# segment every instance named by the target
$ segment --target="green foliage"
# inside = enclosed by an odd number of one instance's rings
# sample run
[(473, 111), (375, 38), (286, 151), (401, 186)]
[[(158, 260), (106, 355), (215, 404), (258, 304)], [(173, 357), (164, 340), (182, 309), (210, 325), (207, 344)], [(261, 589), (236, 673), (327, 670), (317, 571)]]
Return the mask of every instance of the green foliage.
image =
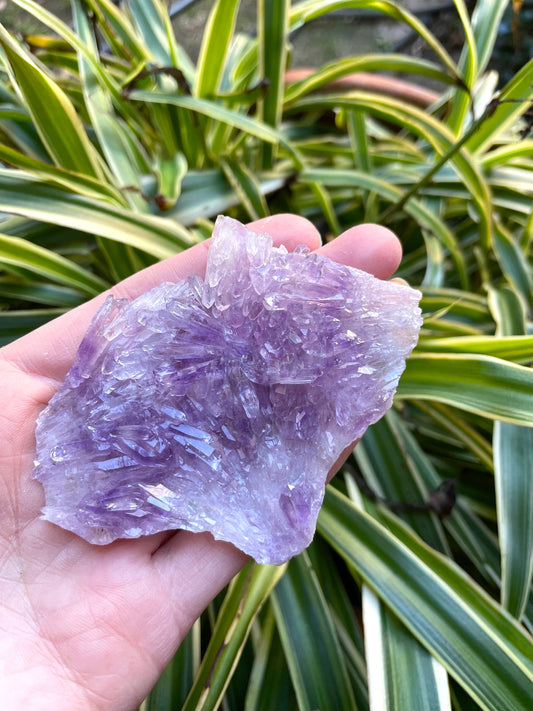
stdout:
[[(109, 0), (72, 0), (73, 30), (32, 0), (12, 0), (50, 30), (26, 43), (0, 27), (0, 344), (4, 344), (104, 290), (109, 284), (204, 238), (217, 212), (247, 220), (286, 210), (307, 216), (326, 234), (366, 220), (381, 221), (402, 236), (404, 259), (399, 275), (422, 289), (424, 320), (420, 341), (400, 382), (394, 409), (368, 432), (330, 488), (320, 518), (317, 538), (307, 553), (282, 568), (250, 565), (233, 581), (222, 602), (201, 617), (142, 708), (199, 710), (392, 709), (527, 711), (533, 698), (531, 581), (533, 568), (533, 354), (531, 245), (533, 234), (533, 142), (522, 137), (533, 91), (533, 61), (524, 65), (493, 100), (497, 78), (487, 70), (507, 0), (480, 0), (471, 19), (462, 0), (454, 2), (465, 41), (458, 63), (418, 18), (389, 0), (259, 0), (257, 38), (235, 34), (236, 0), (214, 2), (196, 67), (176, 40), (163, 0), (130, 0), (118, 8)], [(433, 53), (430, 61), (394, 54), (347, 57), (286, 85), (283, 77), (290, 58), (289, 32), (331, 11), (349, 8), (378, 11), (414, 30)], [(441, 90), (423, 107), (383, 89), (381, 69), (399, 72), (415, 84), (423, 77), (438, 83)], [(441, 520), (424, 505), (445, 479), (456, 478), (459, 497), (449, 516)], [(358, 70), (372, 73), (376, 89), (361, 89), (357, 82), (334, 83)], [(387, 510), (384, 499), (416, 504), (411, 510)], [(361, 476), (378, 496), (368, 500)]]

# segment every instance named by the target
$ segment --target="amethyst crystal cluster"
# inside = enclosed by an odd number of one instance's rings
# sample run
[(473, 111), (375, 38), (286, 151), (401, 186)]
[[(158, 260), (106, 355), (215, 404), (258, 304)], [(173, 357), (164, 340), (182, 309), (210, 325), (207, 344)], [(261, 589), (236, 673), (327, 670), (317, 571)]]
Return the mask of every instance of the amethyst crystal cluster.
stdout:
[(38, 419), (35, 477), (44, 484), (46, 496), (45, 518), (99, 545), (169, 529), (211, 532), (215, 538), (230, 541), (262, 563), (280, 563), (304, 549), (312, 540), (328, 472), (342, 451), (390, 407), (397, 383), (420, 329), (419, 293), (405, 286), (383, 281), (300, 248), (289, 255), (284, 248), (273, 248), (270, 236), (251, 232), (230, 218), (218, 218), (210, 248), (206, 276), (158, 286), (131, 302), (109, 297), (92, 322), (66, 380)]

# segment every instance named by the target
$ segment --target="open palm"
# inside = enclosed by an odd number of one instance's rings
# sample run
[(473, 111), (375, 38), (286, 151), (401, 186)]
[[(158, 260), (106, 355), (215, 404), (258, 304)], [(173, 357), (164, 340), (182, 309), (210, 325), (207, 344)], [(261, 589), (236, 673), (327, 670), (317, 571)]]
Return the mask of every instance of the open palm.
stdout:
[[(60, 385), (71, 364), (89, 322), (105, 298), (103, 294), (0, 351), (0, 606), (0, 696), (4, 711), (43, 709), (86, 711), (100, 709), (129, 711), (145, 697), (198, 615), (247, 560), (245, 555), (229, 544), (215, 540), (208, 534), (162, 533), (132, 541), (118, 541), (103, 547), (91, 545), (73, 534), (39, 518), (44, 501), (42, 486), (30, 477), (35, 449), (34, 434), (36, 417)], [(370, 225), (353, 228), (319, 250), (334, 259), (387, 279), (397, 267), (401, 252), (396, 238), (384, 228)], [(132, 298), (164, 280), (175, 280), (205, 271), (208, 241), (137, 274), (112, 289), (114, 295)], [(320, 237), (308, 221), (294, 216), (279, 216), (254, 223), (251, 228), (271, 233), (276, 244), (284, 243), (290, 251), (301, 243), (318, 250)]]

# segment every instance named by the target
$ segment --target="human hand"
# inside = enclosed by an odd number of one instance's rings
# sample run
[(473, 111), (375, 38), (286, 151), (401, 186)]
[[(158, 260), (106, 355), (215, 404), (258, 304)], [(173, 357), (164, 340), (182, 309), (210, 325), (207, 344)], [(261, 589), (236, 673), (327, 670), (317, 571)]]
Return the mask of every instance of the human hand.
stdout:
[[(212, 539), (211, 534), (195, 534), (184, 531), (161, 533), (135, 540), (122, 540), (103, 547), (92, 545), (71, 533), (39, 518), (44, 501), (43, 487), (30, 477), (35, 449), (34, 435), (36, 418), (64, 379), (91, 319), (107, 295), (100, 296), (0, 350), (0, 440), (3, 445), (0, 455), (0, 696), (4, 711), (98, 711), (130, 711), (145, 698), (198, 615), (247, 560), (245, 555), (230, 544)], [(381, 279), (390, 277), (400, 262), (401, 248), (393, 234), (378, 225), (363, 225), (351, 229), (322, 248), (315, 228), (305, 218), (283, 215), (257, 221), (249, 227), (273, 235), (275, 245), (285, 244), (290, 251), (301, 243), (339, 262), (368, 271)], [(193, 274), (204, 275), (209, 242), (204, 242), (129, 278), (112, 289), (114, 296), (134, 298), (162, 281), (175, 281)]]

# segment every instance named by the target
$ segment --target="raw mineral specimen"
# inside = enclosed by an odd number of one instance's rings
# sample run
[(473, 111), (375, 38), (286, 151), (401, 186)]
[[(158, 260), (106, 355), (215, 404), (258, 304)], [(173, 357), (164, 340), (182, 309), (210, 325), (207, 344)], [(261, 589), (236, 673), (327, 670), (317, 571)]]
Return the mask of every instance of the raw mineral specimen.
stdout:
[(232, 219), (222, 217), (216, 222), (205, 279), (195, 277), (176, 283), (163, 283), (131, 302), (109, 297), (93, 320), (64, 383), (38, 419), (35, 477), (44, 484), (46, 499), (43, 517), (99, 545), (169, 529), (211, 532), (215, 538), (232, 542), (259, 562), (279, 564), (303, 550), (313, 538), (327, 473), (342, 451), (387, 411), (420, 327), (419, 292), (395, 283), (388, 283), (300, 248), (290, 254), (283, 248), (273, 248), (270, 236), (253, 233)]

